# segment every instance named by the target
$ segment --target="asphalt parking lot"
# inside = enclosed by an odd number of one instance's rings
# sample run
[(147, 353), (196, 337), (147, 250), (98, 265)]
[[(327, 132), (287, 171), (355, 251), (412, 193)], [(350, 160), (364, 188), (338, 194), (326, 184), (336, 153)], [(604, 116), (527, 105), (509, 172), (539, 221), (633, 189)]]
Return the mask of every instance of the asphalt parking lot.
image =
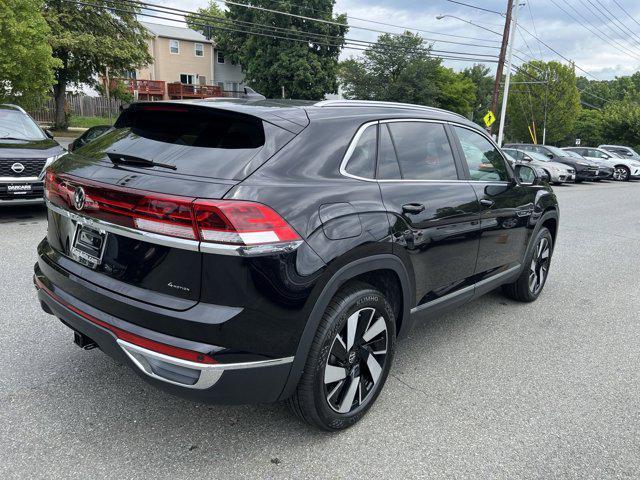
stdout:
[(0, 478), (344, 478), (639, 478), (640, 470), (640, 182), (611, 183), (556, 187), (562, 211), (560, 233), (546, 290), (536, 304), (518, 305), (495, 292), (433, 321), (419, 325), (400, 346), (392, 374), (372, 411), (357, 426), (336, 435), (312, 430), (292, 416), (284, 405), (206, 406), (175, 398), (144, 384), (135, 374), (96, 350), (85, 352), (73, 345), (71, 331), (39, 308), (31, 279), (36, 245), (45, 234), (46, 222), (42, 208), (0, 210), (0, 430)]

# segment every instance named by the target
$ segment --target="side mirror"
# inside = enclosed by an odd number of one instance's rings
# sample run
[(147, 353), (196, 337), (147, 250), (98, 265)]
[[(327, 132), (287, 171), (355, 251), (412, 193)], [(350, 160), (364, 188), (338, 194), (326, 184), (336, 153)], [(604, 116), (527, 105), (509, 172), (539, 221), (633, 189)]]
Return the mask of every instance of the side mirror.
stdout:
[(555, 156), (551, 153), (548, 153), (547, 156), (548, 158), (553, 159), (554, 157)]
[(534, 168), (526, 165), (518, 164), (520, 165), (516, 165), (514, 169), (515, 175), (520, 185), (529, 186), (535, 185), (540, 183), (540, 178)]
[(524, 157), (523, 155), (523, 160), (527, 162), (533, 161), (532, 160), (532, 158), (526, 155)]
[(54, 137), (53, 133), (48, 129), (45, 129), (44, 132), (48, 138), (53, 139)]

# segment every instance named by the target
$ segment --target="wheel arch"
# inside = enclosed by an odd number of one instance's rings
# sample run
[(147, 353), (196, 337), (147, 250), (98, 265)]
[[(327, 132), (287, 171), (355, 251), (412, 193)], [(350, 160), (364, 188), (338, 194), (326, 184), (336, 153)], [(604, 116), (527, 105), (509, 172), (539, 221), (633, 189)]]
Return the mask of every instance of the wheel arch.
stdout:
[(343, 286), (353, 281), (361, 280), (366, 282), (386, 293), (397, 288), (400, 299), (391, 299), (400, 304), (393, 305), (398, 314), (397, 323), (397, 337), (405, 336), (410, 327), (410, 310), (413, 300), (413, 290), (408, 271), (400, 258), (392, 254), (380, 254), (357, 259), (341, 267), (329, 278), (316, 301), (307, 321), (299, 342), (289, 376), (280, 397), (281, 401), (288, 398), (294, 391), (302, 374), (312, 342), (323, 315), (332, 298)]

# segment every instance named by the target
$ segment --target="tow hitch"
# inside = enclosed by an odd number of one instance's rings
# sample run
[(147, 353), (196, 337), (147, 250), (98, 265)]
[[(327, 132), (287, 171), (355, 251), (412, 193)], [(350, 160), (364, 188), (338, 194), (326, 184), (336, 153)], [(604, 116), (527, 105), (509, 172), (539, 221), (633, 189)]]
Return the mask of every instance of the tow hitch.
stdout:
[(90, 350), (98, 346), (92, 339), (85, 335), (79, 332), (74, 331), (74, 343), (81, 348), (85, 350)]

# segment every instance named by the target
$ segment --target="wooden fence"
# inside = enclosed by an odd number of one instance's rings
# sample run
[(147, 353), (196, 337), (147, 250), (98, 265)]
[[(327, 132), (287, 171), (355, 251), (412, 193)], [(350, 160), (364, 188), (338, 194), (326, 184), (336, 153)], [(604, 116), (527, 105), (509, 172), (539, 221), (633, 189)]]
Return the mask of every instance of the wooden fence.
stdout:
[[(68, 95), (66, 99), (66, 107), (69, 114), (73, 116), (94, 117), (109, 117), (109, 111), (114, 119), (117, 117), (124, 102), (114, 99), (107, 100), (105, 97), (96, 97), (73, 95)], [(38, 122), (49, 123), (53, 122), (55, 113), (55, 107), (54, 100), (51, 99), (36, 107), (26, 109), (31, 116)]]

